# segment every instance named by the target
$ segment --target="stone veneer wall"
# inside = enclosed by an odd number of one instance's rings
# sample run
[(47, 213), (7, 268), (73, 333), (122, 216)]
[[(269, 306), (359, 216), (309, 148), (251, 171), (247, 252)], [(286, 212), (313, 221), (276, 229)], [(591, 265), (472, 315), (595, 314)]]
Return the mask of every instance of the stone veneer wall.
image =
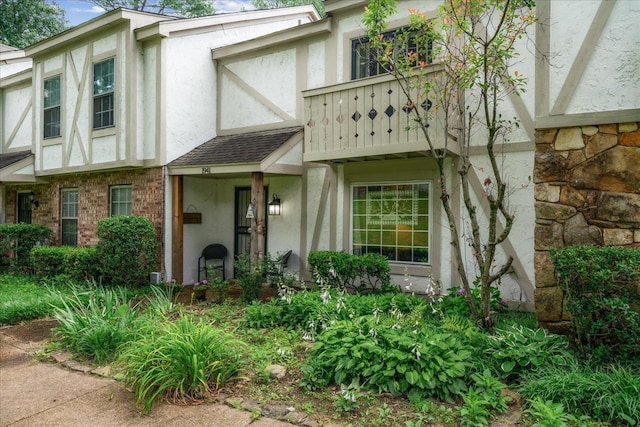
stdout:
[(62, 189), (77, 188), (79, 200), (78, 213), (78, 246), (87, 246), (97, 244), (96, 232), (98, 221), (109, 216), (110, 196), (110, 185), (132, 185), (132, 214), (148, 217), (153, 224), (157, 234), (159, 243), (163, 242), (164, 192), (164, 173), (162, 168), (128, 170), (77, 174), (44, 178), (49, 182), (41, 184), (6, 186), (6, 212), (5, 219), (7, 223), (15, 223), (17, 214), (16, 201), (18, 191), (33, 191), (40, 205), (32, 210), (32, 222), (46, 225), (53, 230), (57, 245), (60, 240), (60, 195)]
[(621, 123), (545, 130), (536, 132), (536, 141), (534, 175), (535, 191), (535, 277), (536, 281), (535, 300), (537, 318), (540, 324), (552, 332), (568, 333), (569, 315), (563, 307), (563, 295), (556, 282), (555, 271), (550, 258), (550, 249), (573, 245), (596, 245), (640, 247), (640, 123)]

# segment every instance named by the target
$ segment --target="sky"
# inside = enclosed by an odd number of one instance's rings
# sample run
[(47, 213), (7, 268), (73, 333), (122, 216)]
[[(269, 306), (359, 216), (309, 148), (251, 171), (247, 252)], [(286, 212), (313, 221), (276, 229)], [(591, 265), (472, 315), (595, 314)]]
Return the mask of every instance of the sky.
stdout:
[[(97, 6), (89, 0), (57, 0), (57, 3), (65, 10), (67, 22), (71, 26), (75, 26), (94, 18), (105, 12), (104, 9)], [(237, 12), (243, 10), (249, 10), (253, 9), (249, 0), (214, 0), (214, 6), (217, 13)]]

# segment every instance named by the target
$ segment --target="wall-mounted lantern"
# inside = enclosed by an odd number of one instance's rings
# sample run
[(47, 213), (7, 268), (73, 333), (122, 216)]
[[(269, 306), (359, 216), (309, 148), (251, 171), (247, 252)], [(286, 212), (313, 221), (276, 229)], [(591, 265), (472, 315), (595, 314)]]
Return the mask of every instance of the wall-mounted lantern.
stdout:
[(253, 210), (252, 205), (253, 204), (249, 203), (246, 214), (246, 218), (248, 219), (252, 219), (254, 218), (254, 214)]
[(272, 200), (268, 205), (268, 211), (269, 215), (280, 215), (281, 213), (281, 202), (280, 198), (278, 198), (277, 194), (273, 194), (273, 196)]
[(29, 198), (30, 204), (34, 206), (36, 208), (38, 208), (40, 203), (39, 200), (36, 199), (36, 195), (35, 192), (31, 191), (29, 194)]

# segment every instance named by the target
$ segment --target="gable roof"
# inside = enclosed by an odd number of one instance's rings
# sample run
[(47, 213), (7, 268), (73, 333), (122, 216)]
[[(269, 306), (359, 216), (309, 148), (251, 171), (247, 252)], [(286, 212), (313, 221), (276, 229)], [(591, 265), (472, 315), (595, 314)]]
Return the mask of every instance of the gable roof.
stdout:
[(28, 150), (24, 151), (8, 153), (0, 154), (0, 170), (15, 163), (33, 154)]
[(168, 166), (187, 166), (258, 163), (262, 161), (302, 130), (302, 126), (260, 131), (216, 137), (204, 143), (188, 153), (171, 162)]

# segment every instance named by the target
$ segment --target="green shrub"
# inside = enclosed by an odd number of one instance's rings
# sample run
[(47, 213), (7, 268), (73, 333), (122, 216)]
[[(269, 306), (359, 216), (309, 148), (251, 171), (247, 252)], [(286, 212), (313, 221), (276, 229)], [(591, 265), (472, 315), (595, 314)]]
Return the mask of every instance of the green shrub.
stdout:
[(200, 399), (208, 397), (212, 391), (222, 386), (237, 374), (242, 366), (241, 350), (244, 344), (226, 333), (211, 326), (203, 321), (194, 322), (186, 317), (173, 321), (167, 321), (160, 323), (155, 319), (147, 325), (139, 328), (137, 337), (122, 353), (121, 360), (125, 367), (125, 379), (132, 387), (138, 404), (144, 413), (148, 412), (158, 398), (169, 397), (175, 400)]
[(156, 269), (158, 256), (156, 234), (153, 226), (148, 218), (136, 216), (116, 216), (102, 219), (98, 222), (97, 235), (100, 239), (96, 248), (98, 258), (100, 262), (99, 267), (99, 272), (102, 282), (112, 285), (137, 286), (148, 284), (150, 272)]
[(568, 337), (548, 333), (543, 329), (532, 329), (518, 325), (514, 325), (503, 329), (497, 329), (490, 335), (476, 335), (475, 350), (481, 353), (478, 357), (482, 360), (481, 365), (488, 368), (499, 377), (514, 381), (520, 380), (533, 372), (552, 365), (557, 366), (565, 365), (574, 359), (568, 347)]
[(72, 280), (79, 281), (95, 279), (97, 274), (96, 266), (98, 262), (96, 248), (86, 247), (54, 246), (36, 246), (31, 251), (31, 264), (35, 275), (42, 276), (46, 276), (51, 277), (60, 275), (64, 275), (68, 277)]
[(318, 285), (358, 292), (369, 292), (390, 286), (390, 272), (388, 259), (382, 255), (370, 253), (360, 256), (352, 255), (345, 252), (323, 251), (311, 251), (308, 257), (308, 261), (311, 272)]
[(419, 325), (405, 323), (391, 316), (380, 319), (371, 315), (348, 320), (337, 321), (320, 334), (303, 370), (304, 374), (301, 384), (309, 388), (323, 387), (331, 383), (342, 385), (353, 383), (361, 384), (363, 388), (379, 393), (407, 394), (412, 400), (432, 396), (446, 401), (467, 391), (464, 379), (471, 362), (471, 350), (453, 334), (430, 330)]
[(55, 309), (54, 315), (60, 324), (55, 330), (60, 341), (75, 353), (92, 359), (99, 363), (109, 362), (115, 358), (121, 345), (130, 340), (133, 334), (131, 326), (138, 315), (129, 301), (126, 291), (122, 288), (109, 288), (95, 287), (91, 289), (78, 289), (68, 298), (62, 297), (62, 306)]
[(639, 287), (640, 279), (640, 250), (616, 247), (575, 246), (552, 251), (551, 256), (556, 269), (559, 285), (565, 296), (567, 309), (571, 315), (578, 343), (584, 356), (591, 356), (603, 361), (614, 359), (637, 360), (640, 356), (640, 295)]
[(582, 366), (576, 363), (565, 366), (559, 366), (549, 365), (524, 378), (518, 390), (524, 398), (530, 401), (540, 400), (562, 406), (568, 413), (587, 416), (597, 421), (613, 423), (613, 425), (637, 425), (640, 421), (640, 373), (635, 367), (617, 366), (611, 366), (607, 368), (592, 367), (588, 365)]
[(333, 290), (322, 291), (301, 291), (293, 293), (286, 298), (277, 298), (265, 303), (258, 303), (248, 306), (245, 312), (245, 322), (249, 327), (264, 328), (279, 326), (301, 330), (314, 335), (320, 332), (326, 325), (335, 320), (342, 320), (377, 313), (396, 313), (400, 315), (405, 315), (420, 307), (426, 306), (424, 300), (404, 293), (391, 293), (362, 295), (358, 294), (352, 295)]
[[(449, 293), (438, 299), (439, 303), (436, 307), (444, 314), (449, 315), (461, 315), (466, 317), (473, 318), (471, 314), (471, 310), (465, 294), (466, 292), (464, 288), (454, 287), (448, 289)], [(506, 310), (506, 302), (501, 299), (499, 289), (495, 287), (491, 287), (491, 307), (494, 312), (502, 312)], [(472, 295), (478, 308), (480, 305), (480, 289), (474, 286), (471, 290)]]
[(0, 224), (0, 253), (5, 254), (12, 254), (8, 258), (10, 267), (23, 271), (27, 271), (30, 265), (30, 252), (33, 247), (37, 245), (45, 245), (50, 243), (53, 234), (51, 229), (41, 224), (29, 224), (20, 223), (16, 224)]

